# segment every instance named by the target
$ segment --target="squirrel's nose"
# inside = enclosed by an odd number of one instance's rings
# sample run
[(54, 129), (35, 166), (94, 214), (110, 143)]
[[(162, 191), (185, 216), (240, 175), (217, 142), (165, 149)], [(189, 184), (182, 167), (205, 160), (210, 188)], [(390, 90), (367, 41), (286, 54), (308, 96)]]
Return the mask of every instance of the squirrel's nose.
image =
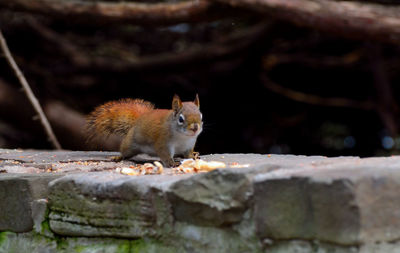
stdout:
[(194, 131), (192, 132), (197, 132), (199, 128), (199, 124), (197, 123), (192, 124), (190, 126), (190, 130)]

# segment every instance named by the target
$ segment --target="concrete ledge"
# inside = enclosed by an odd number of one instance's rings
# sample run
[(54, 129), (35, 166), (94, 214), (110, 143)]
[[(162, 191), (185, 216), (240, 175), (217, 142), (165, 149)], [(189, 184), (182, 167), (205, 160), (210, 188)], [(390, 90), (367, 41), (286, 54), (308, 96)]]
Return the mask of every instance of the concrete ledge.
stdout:
[[(224, 161), (229, 167), (205, 173), (177, 175), (167, 170), (165, 175), (126, 176), (115, 172), (115, 168), (122, 165), (108, 160), (113, 153), (93, 152), (48, 152), (37, 155), (40, 159), (40, 166), (35, 167), (37, 160), (18, 160), (16, 156), (34, 155), (34, 151), (24, 152), (8, 150), (6, 155), (0, 154), (1, 165), (11, 166), (17, 159), (22, 172), (29, 166), (43, 171), (38, 174), (0, 174), (0, 231), (12, 231), (16, 233), (3, 234), (8, 246), (0, 240), (0, 253), (12, 246), (18, 248), (17, 239), (24, 240), (34, 248), (34, 238), (42, 238), (40, 249), (48, 245), (48, 252), (76, 252), (76, 240), (85, 245), (85, 252), (96, 252), (95, 245), (109, 240), (109, 252), (135, 252), (139, 248), (146, 252), (246, 252), (399, 252), (400, 246), (400, 157), (374, 158), (341, 157), (337, 158), (243, 154), (226, 154), (202, 156), (207, 160)], [(38, 199), (48, 198), (47, 209), (45, 201)], [(45, 160), (46, 156), (52, 156), (49, 162)], [(47, 173), (49, 164), (53, 172)], [(124, 166), (128, 165), (132, 162), (124, 162)], [(74, 157), (66, 161), (65, 157)]]

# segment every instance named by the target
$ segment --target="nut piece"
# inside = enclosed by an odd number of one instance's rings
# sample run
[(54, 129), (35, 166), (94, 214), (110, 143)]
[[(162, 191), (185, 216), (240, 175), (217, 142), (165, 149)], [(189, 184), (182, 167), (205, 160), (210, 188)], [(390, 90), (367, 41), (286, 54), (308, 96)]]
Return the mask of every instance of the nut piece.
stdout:
[(216, 161), (213, 161), (207, 162), (203, 160), (196, 160), (196, 164), (195, 168), (202, 171), (210, 171), (219, 168), (224, 168), (226, 167), (225, 163)]
[(147, 175), (162, 174), (163, 172), (163, 167), (161, 163), (156, 161), (154, 164), (150, 163), (132, 165), (128, 167), (116, 168), (116, 172), (121, 174), (137, 176), (138, 175)]
[(162, 164), (160, 162), (156, 161), (155, 160), (154, 164), (158, 169), (158, 174), (162, 174), (164, 169)]
[(135, 176), (140, 174), (140, 171), (130, 168), (126, 167), (122, 167), (124, 168), (117, 168), (116, 170), (122, 174), (129, 175), (135, 175)]
[(187, 159), (182, 161), (180, 166), (179, 166), (173, 169), (176, 171), (182, 173), (204, 172), (206, 172), (219, 168), (224, 168), (226, 167), (225, 163), (216, 161), (212, 161), (208, 162), (200, 159), (192, 160), (194, 159)]
[(250, 167), (250, 164), (243, 164), (233, 163), (228, 167), (235, 168), (245, 168)]

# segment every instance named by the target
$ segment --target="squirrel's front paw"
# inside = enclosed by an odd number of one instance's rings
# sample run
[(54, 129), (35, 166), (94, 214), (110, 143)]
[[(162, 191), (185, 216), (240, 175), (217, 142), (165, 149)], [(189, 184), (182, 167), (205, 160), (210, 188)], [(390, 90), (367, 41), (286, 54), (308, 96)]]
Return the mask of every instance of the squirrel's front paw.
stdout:
[(191, 150), (191, 151), (186, 152), (183, 156), (183, 158), (190, 159), (195, 159), (193, 160), (200, 159), (200, 155), (199, 152), (196, 152)]
[(194, 160), (200, 159), (200, 155), (199, 152), (197, 152), (193, 151), (192, 153), (192, 157), (190, 158), (196, 159)]
[(171, 159), (166, 160), (168, 161), (163, 161), (163, 163), (166, 167), (171, 168), (176, 167), (180, 165), (180, 162), (179, 161), (175, 161), (175, 160), (171, 158)]

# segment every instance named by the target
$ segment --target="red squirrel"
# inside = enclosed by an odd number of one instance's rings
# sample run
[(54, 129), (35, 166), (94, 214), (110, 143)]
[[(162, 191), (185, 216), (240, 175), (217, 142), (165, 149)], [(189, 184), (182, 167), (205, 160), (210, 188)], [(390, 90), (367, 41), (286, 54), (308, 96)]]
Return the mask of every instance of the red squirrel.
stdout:
[(156, 109), (152, 103), (139, 99), (125, 99), (117, 101), (111, 101), (95, 108), (95, 110), (88, 115), (86, 128), (89, 139), (99, 135), (109, 136), (111, 134), (117, 134), (123, 137), (120, 147), (121, 156), (113, 157), (114, 161), (120, 161), (142, 153), (153, 155), (157, 155), (165, 166), (170, 167), (175, 166), (174, 156), (179, 155), (185, 158), (195, 158), (195, 153), (193, 150), (198, 136), (202, 131), (202, 115), (199, 109), (200, 104), (198, 94), (193, 102), (182, 102), (176, 94), (172, 101), (172, 109)]

